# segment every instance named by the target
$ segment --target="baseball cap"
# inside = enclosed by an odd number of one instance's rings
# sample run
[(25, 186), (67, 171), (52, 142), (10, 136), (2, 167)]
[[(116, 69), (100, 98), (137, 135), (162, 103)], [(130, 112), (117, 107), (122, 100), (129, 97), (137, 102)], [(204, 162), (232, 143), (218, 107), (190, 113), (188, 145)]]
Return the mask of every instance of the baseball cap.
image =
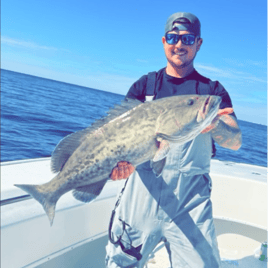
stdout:
[(187, 31), (191, 32), (197, 36), (201, 36), (201, 29), (200, 31), (201, 25), (199, 19), (194, 15), (190, 13), (184, 12), (179, 12), (172, 14), (167, 20), (165, 27), (165, 34), (170, 31), (174, 30)]

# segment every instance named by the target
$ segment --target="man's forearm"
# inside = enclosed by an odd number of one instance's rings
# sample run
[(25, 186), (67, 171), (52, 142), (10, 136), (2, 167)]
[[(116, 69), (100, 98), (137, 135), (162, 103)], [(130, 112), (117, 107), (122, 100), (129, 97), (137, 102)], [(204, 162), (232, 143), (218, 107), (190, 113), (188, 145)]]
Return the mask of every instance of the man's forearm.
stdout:
[(236, 120), (234, 116), (228, 115), (222, 115), (219, 120), (217, 127), (211, 130), (212, 138), (221, 146), (228, 149), (237, 150), (241, 147), (242, 141), (242, 137), (241, 132)]

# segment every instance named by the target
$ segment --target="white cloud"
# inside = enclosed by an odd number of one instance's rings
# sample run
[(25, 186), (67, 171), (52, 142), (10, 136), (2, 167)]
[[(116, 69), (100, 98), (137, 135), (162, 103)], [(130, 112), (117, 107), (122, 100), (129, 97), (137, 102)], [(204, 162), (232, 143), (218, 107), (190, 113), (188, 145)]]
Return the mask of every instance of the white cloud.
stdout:
[(217, 77), (223, 77), (232, 79), (236, 79), (246, 81), (252, 81), (256, 82), (267, 83), (267, 80), (262, 78), (260, 78), (250, 74), (250, 73), (243, 72), (231, 69), (223, 69), (212, 66), (208, 66), (203, 64), (196, 64), (195, 67), (205, 72), (206, 72), (207, 75), (214, 75)]
[(3, 36), (1, 38), (1, 43), (5, 45), (21, 47), (25, 48), (46, 50), (50, 50), (57, 51), (58, 49), (54, 47), (45, 46), (37, 44), (33, 42), (31, 42), (15, 39)]
[(238, 59), (240, 60), (233, 58), (224, 58), (223, 60), (229, 64), (231, 64), (235, 66), (242, 67), (255, 67), (266, 68), (266, 62), (265, 60), (261, 61), (257, 61), (249, 59), (242, 59), (244, 60)]
[(45, 78), (68, 83), (87, 87), (96, 89), (115, 93), (125, 95), (129, 89), (132, 84), (133, 84), (138, 78), (121, 75), (113, 74), (106, 72), (93, 72), (89, 70), (81, 72), (77, 72), (74, 70), (70, 71), (69, 69), (63, 70), (58, 70), (54, 68), (49, 68), (46, 66), (35, 65), (34, 63), (29, 63), (14, 61), (7, 59), (2, 62), (1, 68), (13, 71), (27, 74)]

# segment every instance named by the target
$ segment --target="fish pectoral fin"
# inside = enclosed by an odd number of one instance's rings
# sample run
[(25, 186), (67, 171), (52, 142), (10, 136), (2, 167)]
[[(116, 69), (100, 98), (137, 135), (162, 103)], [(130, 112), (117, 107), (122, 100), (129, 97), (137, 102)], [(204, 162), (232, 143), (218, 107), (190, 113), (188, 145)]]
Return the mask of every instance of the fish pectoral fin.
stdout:
[(161, 160), (156, 162), (152, 161), (151, 162), (151, 167), (153, 170), (153, 171), (158, 178), (161, 175), (164, 168), (166, 162), (166, 158), (164, 158), (162, 159)]
[(101, 192), (103, 188), (107, 181), (107, 179), (91, 184), (76, 188), (76, 190), (74, 190), (72, 194), (73, 194), (74, 198), (80, 201), (87, 203), (93, 201)]
[(170, 150), (170, 143), (166, 140), (161, 140), (159, 146), (159, 148), (156, 153), (153, 159), (153, 162), (157, 162), (161, 160), (166, 157)]
[(161, 139), (174, 143), (183, 143), (182, 141), (182, 137), (181, 137), (179, 132), (178, 131), (177, 135), (170, 135), (162, 133), (157, 133), (156, 135), (157, 139)]

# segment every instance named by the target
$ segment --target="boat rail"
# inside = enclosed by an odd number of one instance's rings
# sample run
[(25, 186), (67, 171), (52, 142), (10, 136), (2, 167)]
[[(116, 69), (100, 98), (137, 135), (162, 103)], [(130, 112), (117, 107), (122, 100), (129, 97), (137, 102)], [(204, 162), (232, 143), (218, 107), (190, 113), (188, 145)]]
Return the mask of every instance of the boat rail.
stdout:
[(0, 207), (2, 206), (11, 204), (23, 201), (34, 198), (30, 195), (22, 195), (24, 196), (20, 196), (6, 199), (0, 201)]

